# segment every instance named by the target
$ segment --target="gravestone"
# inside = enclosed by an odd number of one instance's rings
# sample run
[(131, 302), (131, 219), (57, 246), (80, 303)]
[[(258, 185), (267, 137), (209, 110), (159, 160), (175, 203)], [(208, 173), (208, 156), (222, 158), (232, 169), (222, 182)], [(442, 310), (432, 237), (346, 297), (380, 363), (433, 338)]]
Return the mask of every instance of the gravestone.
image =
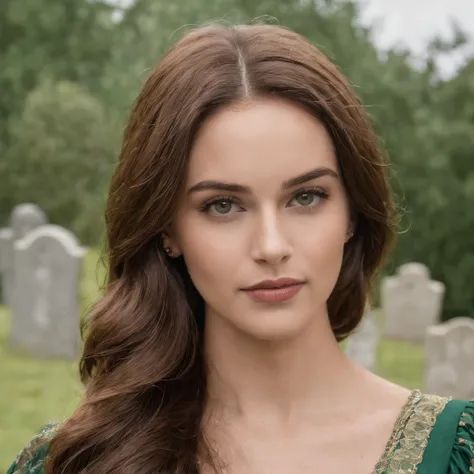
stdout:
[(2, 298), (0, 302), (8, 306), (11, 306), (12, 295), (14, 290), (13, 286), (14, 284), (14, 256), (14, 242), (22, 238), (35, 229), (47, 223), (47, 218), (44, 212), (36, 204), (26, 203), (17, 206), (13, 209), (10, 219), (10, 227), (6, 228), (0, 229), (0, 275), (2, 291)]
[(0, 303), (9, 306), (11, 303), (10, 299), (13, 289), (13, 231), (9, 228), (2, 228), (0, 231), (0, 272), (1, 298)]
[(431, 280), (429, 270), (425, 265), (418, 263), (409, 263), (399, 267), (397, 275), (383, 279), (381, 287), (381, 305), (385, 318), (385, 336), (389, 338), (417, 342), (424, 341), (427, 329), (438, 322), (441, 314), (445, 287), (443, 283)]
[(78, 243), (73, 234), (59, 226), (45, 225), (30, 232), (22, 239), (15, 242), (14, 261), (15, 268), (12, 307), (12, 320), (11, 347), (22, 350), (36, 357), (46, 357), (77, 358), (80, 348), (80, 330), (79, 295), (82, 261), (85, 251)]
[(13, 232), (13, 236), (15, 241), (23, 238), (30, 232), (38, 227), (47, 224), (48, 220), (43, 210), (35, 204), (25, 203), (17, 206), (13, 209), (10, 220), (10, 226)]
[(456, 318), (444, 323), (428, 328), (426, 342), (426, 365), (425, 390), (429, 393), (467, 400), (474, 399), (474, 321), (469, 318)]
[(372, 312), (365, 315), (356, 331), (348, 338), (346, 353), (354, 362), (372, 372), (375, 370), (376, 359), (377, 355), (377, 349), (379, 338), (379, 332)]

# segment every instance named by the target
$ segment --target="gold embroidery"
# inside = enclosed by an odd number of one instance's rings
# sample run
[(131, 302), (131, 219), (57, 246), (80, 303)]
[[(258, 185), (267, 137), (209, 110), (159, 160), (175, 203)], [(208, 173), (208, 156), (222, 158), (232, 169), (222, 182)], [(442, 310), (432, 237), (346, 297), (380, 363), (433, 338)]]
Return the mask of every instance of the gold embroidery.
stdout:
[(415, 474), (423, 456), (431, 432), (438, 416), (444, 409), (450, 399), (432, 395), (423, 395), (417, 390), (412, 392), (407, 403), (401, 413), (395, 425), (394, 430), (383, 455), (375, 469), (374, 474)]

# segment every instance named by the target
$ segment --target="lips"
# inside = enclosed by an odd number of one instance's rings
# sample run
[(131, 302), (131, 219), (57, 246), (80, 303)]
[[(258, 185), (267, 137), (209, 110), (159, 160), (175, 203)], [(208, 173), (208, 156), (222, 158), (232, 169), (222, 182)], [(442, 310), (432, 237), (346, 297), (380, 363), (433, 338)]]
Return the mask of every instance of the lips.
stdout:
[(244, 291), (255, 300), (267, 302), (281, 302), (289, 300), (295, 296), (301, 289), (304, 283), (303, 281), (290, 278), (283, 278), (276, 280), (267, 280), (263, 281), (244, 289)]
[(298, 285), (303, 283), (304, 281), (291, 278), (282, 278), (275, 280), (265, 280), (258, 283), (254, 285), (244, 288), (244, 291), (248, 291), (262, 289), (277, 289), (290, 286)]

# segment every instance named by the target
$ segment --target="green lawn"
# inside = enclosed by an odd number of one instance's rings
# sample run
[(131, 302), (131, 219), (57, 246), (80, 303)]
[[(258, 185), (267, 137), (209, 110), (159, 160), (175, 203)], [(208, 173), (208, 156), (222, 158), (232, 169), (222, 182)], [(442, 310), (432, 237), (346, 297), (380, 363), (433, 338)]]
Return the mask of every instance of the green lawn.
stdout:
[[(41, 426), (49, 422), (62, 419), (70, 415), (76, 406), (81, 396), (81, 386), (78, 378), (77, 363), (55, 360), (36, 360), (27, 356), (11, 352), (8, 348), (8, 337), (10, 325), (10, 314), (5, 308), (0, 307), (0, 377), (3, 387), (0, 391), (0, 472), (5, 472), (17, 453)], [(422, 388), (422, 378), (424, 359), (424, 353), (422, 347), (413, 344), (393, 341), (384, 341), (379, 345), (378, 356), (377, 373), (390, 380), (410, 388)], [(103, 274), (97, 266), (97, 251), (90, 251), (86, 257), (84, 277), (81, 290), (83, 312), (98, 296), (98, 282), (102, 282)]]
[[(37, 360), (25, 355), (14, 353), (8, 349), (8, 336), (10, 329), (10, 313), (0, 306), (0, 378), (3, 387), (0, 391), (0, 473), (5, 472), (18, 452), (31, 437), (46, 423), (63, 419), (72, 413), (81, 396), (81, 386), (78, 375), (78, 362), (55, 360)], [(103, 273), (97, 270), (97, 251), (91, 251), (86, 255), (84, 277), (81, 286), (83, 312), (98, 296), (98, 282), (102, 282)]]

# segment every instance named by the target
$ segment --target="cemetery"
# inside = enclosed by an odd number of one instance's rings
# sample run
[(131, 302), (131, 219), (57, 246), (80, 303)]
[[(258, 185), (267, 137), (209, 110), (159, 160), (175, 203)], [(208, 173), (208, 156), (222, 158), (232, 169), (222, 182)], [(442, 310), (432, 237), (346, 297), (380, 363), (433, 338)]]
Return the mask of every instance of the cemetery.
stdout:
[(45, 423), (69, 418), (80, 404), (84, 389), (79, 379), (78, 363), (82, 347), (80, 326), (101, 294), (106, 275), (101, 248), (105, 228), (104, 212), (110, 181), (119, 159), (123, 135), (133, 102), (152, 68), (176, 38), (195, 25), (211, 23), (267, 23), (287, 26), (320, 48), (351, 83), (366, 112), (389, 162), (389, 176), (396, 210), (389, 221), (397, 236), (395, 245), (374, 286), (374, 298), (359, 326), (340, 346), (350, 359), (363, 368), (399, 385), (427, 393), (466, 399), (474, 399), (474, 294), (472, 280), (474, 273), (473, 214), (474, 178), (472, 163), (474, 112), (474, 40), (469, 3), (444, 2), (443, 12), (431, 3), (331, 0), (209, 1), (160, 2), (156, 0), (46, 0), (42, 2), (6, 2), (4, 21), (1, 107), (3, 127), (0, 131), (0, 318), (0, 377), (4, 385), (0, 393), (0, 473), (5, 472), (19, 451)]
[[(98, 271), (99, 250), (85, 248), (69, 230), (50, 224), (44, 212), (34, 204), (23, 204), (12, 210), (11, 227), (0, 229), (0, 272), (2, 291), (0, 311), (0, 348), (2, 359), (0, 374), (7, 390), (0, 397), (0, 417), (13, 436), (12, 440), (0, 440), (0, 459), (9, 459), (18, 448), (15, 439), (36, 428), (39, 420), (64, 418), (70, 414), (81, 395), (81, 386), (77, 378), (77, 362), (81, 351), (80, 320), (98, 296), (102, 276)], [(474, 357), (474, 320), (462, 316), (440, 323), (444, 292), (444, 283), (431, 280), (429, 269), (419, 263), (409, 262), (398, 269), (395, 275), (385, 278), (381, 283), (380, 308), (370, 308), (356, 331), (342, 345), (347, 354), (358, 364), (386, 378), (409, 388), (419, 388), (431, 393), (468, 399), (474, 397), (474, 369), (471, 362)], [(12, 399), (24, 401), (12, 412), (8, 407)]]

